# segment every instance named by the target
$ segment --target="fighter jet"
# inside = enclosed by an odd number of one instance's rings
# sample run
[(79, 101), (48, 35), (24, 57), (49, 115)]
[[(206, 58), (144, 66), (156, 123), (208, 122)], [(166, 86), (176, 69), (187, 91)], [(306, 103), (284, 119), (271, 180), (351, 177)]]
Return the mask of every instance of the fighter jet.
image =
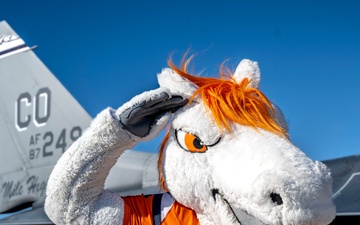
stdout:
[[(5, 21), (0, 21), (0, 154), (0, 213), (12, 215), (0, 220), (0, 224), (53, 224), (46, 215), (43, 208), (47, 181), (54, 165), (62, 154), (83, 132), (89, 125), (92, 119), (89, 115), (33, 52), (33, 48), (28, 46)], [(128, 150), (118, 161), (111, 171), (105, 183), (105, 187), (122, 195), (137, 194), (151, 194), (160, 192), (158, 187), (157, 154)], [(356, 155), (342, 158), (323, 161), (331, 169), (333, 180), (333, 198), (337, 208), (337, 218), (330, 224), (360, 224), (360, 155)]]
[[(47, 182), (49, 176), (55, 164), (64, 151), (79, 137), (89, 125), (92, 119), (89, 115), (34, 53), (32, 48), (28, 46), (5, 21), (0, 21), (0, 28), (0, 154), (0, 213), (12, 213), (25, 209), (27, 210), (12, 215), (0, 220), (0, 224), (52, 224), (44, 212), (43, 207)], [(160, 191), (158, 187), (157, 154), (128, 150), (119, 160), (110, 173), (104, 187), (123, 194), (156, 193)]]

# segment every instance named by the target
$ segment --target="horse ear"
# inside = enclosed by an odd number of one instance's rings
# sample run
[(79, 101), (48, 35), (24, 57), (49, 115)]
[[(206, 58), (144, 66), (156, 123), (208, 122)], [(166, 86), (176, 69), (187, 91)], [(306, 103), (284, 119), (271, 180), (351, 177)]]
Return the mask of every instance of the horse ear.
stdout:
[(260, 70), (257, 62), (256, 61), (252, 61), (248, 59), (243, 59), (239, 64), (237, 67), (233, 76), (237, 82), (238, 83), (240, 83), (244, 78), (248, 78), (250, 80), (250, 84), (249, 84), (251, 87), (258, 88), (260, 83)]
[(176, 73), (170, 68), (164, 68), (158, 76), (157, 76), (160, 87), (165, 87), (169, 89), (173, 94), (182, 96), (184, 98), (191, 98), (193, 94), (197, 89), (197, 86), (193, 83), (185, 78), (184, 78)]

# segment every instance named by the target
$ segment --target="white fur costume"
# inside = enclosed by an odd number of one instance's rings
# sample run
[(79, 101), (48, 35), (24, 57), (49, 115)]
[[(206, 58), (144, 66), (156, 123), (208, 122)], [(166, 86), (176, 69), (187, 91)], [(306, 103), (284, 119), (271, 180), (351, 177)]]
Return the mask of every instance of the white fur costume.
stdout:
[[(239, 225), (239, 220), (249, 215), (257, 220), (248, 224), (326, 225), (335, 217), (335, 210), (331, 196), (331, 178), (329, 170), (320, 162), (315, 162), (308, 158), (287, 139), (261, 129), (257, 130), (237, 124), (232, 124), (233, 134), (219, 132), (219, 128), (211, 118), (200, 98), (196, 98), (195, 101), (183, 107), (176, 112), (171, 126), (170, 137), (166, 147), (163, 162), (163, 169), (167, 187), (176, 201), (194, 210), (202, 225), (234, 224)], [(149, 135), (141, 138), (124, 129), (118, 119), (125, 110), (165, 91), (169, 96), (180, 95), (184, 98), (190, 98), (197, 87), (170, 69), (164, 69), (158, 77), (161, 88), (136, 96), (117, 110), (105, 109), (95, 118), (89, 128), (63, 155), (53, 170), (48, 183), (45, 211), (55, 224), (122, 224), (124, 203), (122, 197), (103, 189), (104, 183), (110, 169), (125, 150), (132, 148), (139, 142), (153, 139), (168, 123), (172, 114), (167, 113), (158, 118), (151, 128)], [(257, 63), (244, 59), (238, 67), (234, 75), (237, 82), (246, 77), (252, 79), (251, 86), (258, 87), (260, 80), (260, 74)], [(204, 144), (209, 146), (206, 153), (192, 153), (185, 150), (178, 139), (181, 132), (193, 134), (200, 138)], [(271, 197), (274, 192), (281, 197), (281, 204), (276, 204)], [(287, 127), (283, 116), (278, 116), (282, 126)]]

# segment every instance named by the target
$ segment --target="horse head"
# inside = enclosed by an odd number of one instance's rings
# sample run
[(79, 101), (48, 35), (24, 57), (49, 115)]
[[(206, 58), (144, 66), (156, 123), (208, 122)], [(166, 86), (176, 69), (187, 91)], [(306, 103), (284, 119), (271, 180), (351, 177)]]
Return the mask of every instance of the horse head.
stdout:
[(209, 78), (194, 76), (187, 73), (187, 61), (180, 69), (170, 63), (171, 68), (164, 69), (158, 76), (160, 86), (169, 88), (172, 92), (190, 99), (189, 103), (175, 113), (173, 121), (160, 149), (159, 170), (163, 187), (170, 192), (177, 201), (195, 211), (202, 224), (296, 224), (317, 225), (330, 223), (335, 215), (335, 207), (332, 201), (332, 181), (329, 169), (322, 163), (309, 158), (299, 149), (292, 144), (288, 137), (286, 121), (280, 110), (258, 89), (260, 81), (260, 71), (256, 62), (244, 59), (230, 77), (222, 71), (219, 78)]

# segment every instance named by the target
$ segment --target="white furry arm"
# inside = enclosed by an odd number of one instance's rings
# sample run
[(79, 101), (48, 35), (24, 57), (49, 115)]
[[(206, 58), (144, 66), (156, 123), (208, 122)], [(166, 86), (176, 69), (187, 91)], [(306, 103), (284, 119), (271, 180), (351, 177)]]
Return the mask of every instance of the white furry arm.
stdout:
[(56, 165), (50, 176), (48, 183), (45, 204), (45, 210), (50, 219), (57, 224), (122, 224), (124, 212), (123, 211), (123, 201), (121, 197), (103, 189), (106, 177), (120, 155), (127, 149), (134, 147), (138, 142), (149, 140), (158, 135), (160, 131), (164, 129), (171, 117), (171, 112), (175, 111), (188, 101), (180, 96), (173, 96), (167, 88), (159, 88), (155, 90), (146, 92), (136, 96), (117, 110), (107, 109), (101, 112), (93, 121), (91, 125), (77, 141), (65, 152)]
[(105, 180), (111, 168), (124, 150), (134, 147), (136, 143), (128, 132), (122, 129), (118, 120), (113, 117), (114, 110), (110, 109), (106, 109), (99, 114), (93, 121), (91, 125), (77, 141), (65, 152), (56, 165), (49, 179), (47, 189), (45, 205), (45, 210), (50, 219), (56, 224), (122, 224), (123, 218), (123, 201), (120, 196), (103, 189)]

